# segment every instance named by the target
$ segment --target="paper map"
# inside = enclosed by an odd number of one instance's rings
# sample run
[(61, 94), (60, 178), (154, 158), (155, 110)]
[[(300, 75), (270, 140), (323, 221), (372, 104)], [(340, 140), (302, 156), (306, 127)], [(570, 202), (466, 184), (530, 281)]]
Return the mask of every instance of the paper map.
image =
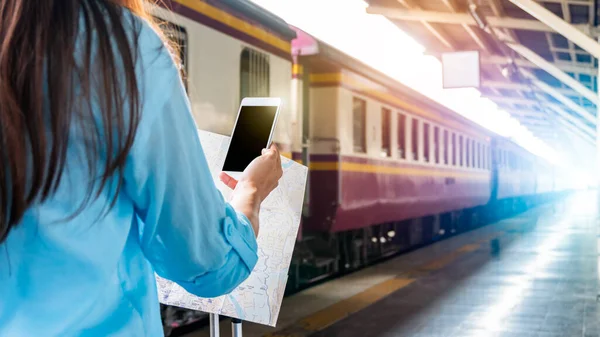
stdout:
[[(266, 325), (275, 326), (283, 297), (296, 238), (299, 227), (307, 176), (307, 167), (286, 158), (282, 157), (283, 176), (278, 186), (261, 205), (260, 216), (260, 229), (258, 239), (258, 262), (248, 279), (229, 294), (214, 298), (201, 298), (190, 294), (175, 283), (157, 276), (158, 294), (161, 303), (205, 312), (218, 314)], [(229, 144), (229, 137), (199, 130), (200, 140), (211, 172), (217, 186), (227, 201), (231, 192), (218, 178)]]

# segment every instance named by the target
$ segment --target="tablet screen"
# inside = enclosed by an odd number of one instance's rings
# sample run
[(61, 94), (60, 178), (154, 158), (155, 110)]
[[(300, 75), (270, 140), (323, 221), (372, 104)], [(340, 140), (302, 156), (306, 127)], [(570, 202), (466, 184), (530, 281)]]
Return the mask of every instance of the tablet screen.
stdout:
[(237, 121), (222, 171), (242, 172), (249, 165), (252, 160), (261, 155), (262, 149), (266, 148), (277, 111), (278, 106), (242, 106)]

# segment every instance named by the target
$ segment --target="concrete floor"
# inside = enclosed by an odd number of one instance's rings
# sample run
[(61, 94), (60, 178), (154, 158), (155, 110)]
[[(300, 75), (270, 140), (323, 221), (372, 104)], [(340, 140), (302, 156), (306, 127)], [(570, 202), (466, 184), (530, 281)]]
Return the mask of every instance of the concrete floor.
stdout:
[[(244, 324), (244, 336), (280, 336), (350, 337), (377, 336), (438, 337), (498, 336), (541, 337), (600, 336), (600, 314), (596, 300), (598, 289), (598, 263), (597, 240), (598, 218), (595, 192), (583, 192), (554, 205), (546, 205), (517, 216), (435, 244), (359, 272), (310, 289), (284, 300), (277, 328), (264, 327), (252, 324)], [(222, 323), (221, 336), (230, 336), (228, 321)], [(497, 240), (500, 246), (498, 254), (491, 249), (490, 240)], [(209, 336), (205, 329), (187, 336)]]
[(483, 250), (465, 256), (451, 265), (418, 280), (410, 286), (402, 289), (364, 310), (314, 335), (319, 336), (404, 336), (419, 337), (450, 336), (462, 337), (473, 336), (565, 337), (572, 336), (598, 336), (600, 319), (596, 297), (598, 289), (598, 265), (597, 236), (598, 220), (594, 195), (581, 194), (567, 200), (561, 209), (550, 209), (540, 214), (533, 213), (516, 218), (522, 221), (522, 225), (513, 232), (517, 237), (509, 244), (502, 248), (499, 255), (495, 258)]

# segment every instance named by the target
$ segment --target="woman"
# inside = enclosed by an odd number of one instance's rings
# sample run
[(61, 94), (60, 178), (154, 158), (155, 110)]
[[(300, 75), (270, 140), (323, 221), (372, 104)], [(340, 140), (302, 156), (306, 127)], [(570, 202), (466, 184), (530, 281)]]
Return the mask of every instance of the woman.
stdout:
[(160, 336), (162, 332), (154, 272), (177, 283), (198, 296), (211, 297), (229, 292), (247, 277), (257, 261), (258, 214), (260, 203), (275, 187), (282, 173), (277, 148), (267, 150), (248, 167), (239, 182), (222, 174), (222, 180), (234, 190), (232, 202), (225, 202), (213, 183), (197, 135), (177, 67), (163, 41), (144, 10), (144, 0), (0, 0), (0, 179), (0, 336)]

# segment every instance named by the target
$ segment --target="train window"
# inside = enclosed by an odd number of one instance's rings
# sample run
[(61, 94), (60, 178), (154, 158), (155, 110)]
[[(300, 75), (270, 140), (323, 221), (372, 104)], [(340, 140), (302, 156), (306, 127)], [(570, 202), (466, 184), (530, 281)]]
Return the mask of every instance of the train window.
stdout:
[(159, 26), (163, 33), (165, 37), (169, 39), (178, 55), (177, 55), (179, 63), (180, 63), (182, 79), (187, 92), (188, 86), (187, 80), (188, 68), (188, 62), (187, 58), (188, 42), (187, 44), (188, 39), (187, 30), (183, 27), (157, 17), (155, 17), (155, 21), (159, 23)]
[(459, 159), (459, 166), (464, 166), (464, 158), (463, 153), (464, 155), (464, 148), (463, 137), (461, 134), (459, 137), (459, 153), (458, 151)]
[(481, 168), (481, 158), (482, 160), (481, 151), (481, 145), (480, 143), (475, 141), (474, 144), (475, 160), (474, 167), (479, 168)]
[(470, 167), (471, 165), (471, 142), (469, 138), (465, 138), (465, 152), (466, 156), (465, 165), (466, 167)]
[(487, 169), (487, 149), (485, 144), (483, 142), (481, 145), (482, 160), (481, 158), (482, 164), (481, 163), (482, 169)]
[(411, 134), (412, 135), (411, 140), (412, 156), (413, 160), (417, 160), (419, 159), (418, 155), (419, 151), (418, 152), (419, 145), (418, 147), (419, 139), (419, 123), (418, 119), (412, 117)]
[(485, 149), (485, 145), (482, 143), (479, 144), (480, 148), (480, 167), (481, 169), (485, 169), (486, 164), (485, 166), (486, 159), (485, 161), (486, 156)]
[(250, 48), (244, 48), (241, 53), (240, 70), (240, 100), (246, 97), (268, 97), (270, 93), (270, 75), (269, 56), (265, 54)]
[(355, 152), (366, 153), (366, 101), (355, 97), (353, 99), (353, 144)]
[(434, 152), (435, 164), (440, 163), (440, 144), (439, 131), (439, 127), (435, 126), (434, 129)]
[(405, 145), (406, 139), (406, 116), (403, 114), (399, 114), (398, 117), (397, 143), (398, 150), (398, 154), (399, 158), (406, 159), (406, 143)]
[(475, 140), (471, 139), (470, 141), (471, 149), (471, 160), (470, 165), (472, 168), (476, 168), (477, 162), (476, 158), (477, 156), (477, 151), (476, 144)]
[(452, 136), (452, 151), (451, 155), (452, 159), (452, 165), (455, 166), (457, 165), (457, 156), (458, 152), (456, 140), (456, 135), (453, 131)]
[(477, 158), (478, 154), (477, 150), (476, 141), (473, 139), (471, 139), (471, 167), (473, 168), (477, 168)]
[(382, 108), (382, 134), (381, 132), (382, 138), (382, 155), (386, 157), (391, 157), (391, 110), (386, 108)]
[(476, 168), (477, 168), (478, 155), (479, 155), (478, 151), (477, 150), (477, 145), (476, 141), (472, 139), (471, 142), (471, 149), (472, 153), (471, 157), (472, 157), (471, 167)]
[(425, 162), (429, 162), (430, 161), (429, 150), (430, 152), (429, 132), (429, 127), (430, 127), (429, 123), (424, 123), (423, 128), (423, 132), (424, 150), (423, 157)]
[(485, 144), (481, 143), (480, 146), (481, 146), (480, 153), (480, 168), (482, 169), (486, 169), (486, 157), (485, 148)]
[(478, 142), (477, 142), (474, 140), (472, 140), (472, 153), (473, 151), (472, 158), (473, 156), (472, 167), (474, 168), (478, 168), (479, 157), (479, 153)]
[(444, 130), (444, 164), (450, 164), (450, 162), (448, 160), (448, 130)]
[(481, 158), (482, 165), (482, 169), (487, 169), (487, 148), (485, 144), (482, 144), (481, 147), (481, 154), (482, 154)]

